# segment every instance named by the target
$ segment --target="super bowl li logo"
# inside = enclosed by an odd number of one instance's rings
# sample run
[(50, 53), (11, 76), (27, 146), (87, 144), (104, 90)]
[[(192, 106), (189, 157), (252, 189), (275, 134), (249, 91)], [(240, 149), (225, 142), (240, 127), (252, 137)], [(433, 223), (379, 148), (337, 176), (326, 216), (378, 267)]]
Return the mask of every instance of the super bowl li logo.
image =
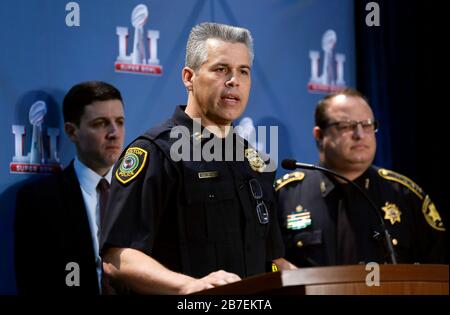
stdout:
[(59, 134), (59, 129), (45, 126), (44, 119), (47, 113), (47, 106), (44, 101), (40, 100), (33, 103), (29, 111), (29, 122), (32, 129), (30, 151), (25, 155), (24, 153), (25, 141), (27, 126), (21, 125), (12, 125), (12, 131), (15, 141), (15, 153), (10, 164), (10, 173), (55, 173), (61, 170), (60, 161), (57, 150), (57, 141)]
[[(131, 54), (127, 55), (128, 32), (128, 28), (120, 26), (116, 28), (116, 34), (118, 35), (119, 45), (119, 54), (115, 63), (115, 71), (120, 72), (155, 75), (162, 75), (162, 67), (159, 63), (158, 54), (158, 47), (159, 31), (155, 30), (148, 30), (145, 35), (144, 26), (148, 22), (149, 11), (146, 5), (140, 4), (133, 9), (131, 16), (131, 22), (134, 29), (134, 34)], [(148, 47), (149, 55), (147, 59), (146, 53), (146, 49)]]
[[(345, 88), (344, 71), (344, 63), (346, 59), (344, 54), (334, 53), (334, 49), (337, 42), (337, 35), (335, 31), (330, 29), (325, 32), (322, 38), (322, 44), (323, 56), (322, 63), (320, 62), (320, 51), (310, 51), (309, 56), (311, 64), (311, 75), (310, 80), (308, 83), (308, 90), (311, 92), (322, 92), (324, 93), (337, 92)], [(321, 73), (319, 75), (320, 69), (320, 64), (322, 64)]]

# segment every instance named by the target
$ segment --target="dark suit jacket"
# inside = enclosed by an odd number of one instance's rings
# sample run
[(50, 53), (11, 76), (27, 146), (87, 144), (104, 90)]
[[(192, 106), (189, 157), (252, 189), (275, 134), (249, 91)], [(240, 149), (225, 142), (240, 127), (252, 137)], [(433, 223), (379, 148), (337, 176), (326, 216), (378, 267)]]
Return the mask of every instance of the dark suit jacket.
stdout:
[[(59, 174), (52, 175), (27, 184), (20, 189), (17, 195), (15, 227), (15, 263), (18, 294), (34, 295), (53, 294), (99, 294), (95, 257), (87, 214), (78, 180), (75, 173), (73, 162)], [(75, 269), (69, 265), (70, 261), (79, 265), (79, 286), (68, 286), (65, 281), (67, 276), (69, 283), (73, 283)]]

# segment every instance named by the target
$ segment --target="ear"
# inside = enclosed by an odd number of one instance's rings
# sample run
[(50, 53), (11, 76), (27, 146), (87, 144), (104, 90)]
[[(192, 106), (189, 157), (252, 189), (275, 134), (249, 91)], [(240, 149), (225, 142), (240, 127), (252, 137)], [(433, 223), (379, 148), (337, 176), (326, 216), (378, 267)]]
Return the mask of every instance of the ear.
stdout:
[(182, 79), (185, 86), (188, 91), (192, 91), (193, 85), (193, 79), (195, 75), (194, 70), (188, 67), (184, 67), (182, 70)]
[(64, 130), (65, 132), (72, 142), (76, 142), (77, 138), (77, 132), (78, 128), (75, 123), (70, 122), (66, 122), (64, 125)]
[(323, 138), (324, 136), (323, 131), (320, 127), (316, 126), (313, 129), (313, 136), (319, 149), (323, 148), (322, 147)]

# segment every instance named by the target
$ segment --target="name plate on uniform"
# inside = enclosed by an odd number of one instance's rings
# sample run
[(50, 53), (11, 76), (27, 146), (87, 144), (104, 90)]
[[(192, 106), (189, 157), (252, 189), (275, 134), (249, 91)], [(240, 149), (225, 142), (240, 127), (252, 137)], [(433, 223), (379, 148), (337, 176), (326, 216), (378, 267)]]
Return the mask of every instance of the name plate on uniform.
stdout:
[(217, 171), (210, 171), (208, 172), (199, 172), (198, 175), (199, 179), (202, 179), (215, 178), (219, 176), (219, 172)]

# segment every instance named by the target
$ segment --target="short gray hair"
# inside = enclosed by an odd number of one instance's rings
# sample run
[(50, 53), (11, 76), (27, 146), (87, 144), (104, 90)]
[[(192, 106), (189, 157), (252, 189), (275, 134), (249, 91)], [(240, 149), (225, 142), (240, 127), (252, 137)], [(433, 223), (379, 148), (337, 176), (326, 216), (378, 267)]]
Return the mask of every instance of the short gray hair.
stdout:
[(202, 23), (192, 28), (188, 40), (186, 49), (185, 66), (197, 71), (207, 59), (207, 52), (206, 41), (211, 38), (217, 39), (233, 43), (243, 43), (248, 49), (250, 57), (250, 63), (252, 64), (254, 56), (253, 47), (253, 39), (249, 30), (244, 28), (236, 27), (228, 25), (206, 22), (208, 23)]

